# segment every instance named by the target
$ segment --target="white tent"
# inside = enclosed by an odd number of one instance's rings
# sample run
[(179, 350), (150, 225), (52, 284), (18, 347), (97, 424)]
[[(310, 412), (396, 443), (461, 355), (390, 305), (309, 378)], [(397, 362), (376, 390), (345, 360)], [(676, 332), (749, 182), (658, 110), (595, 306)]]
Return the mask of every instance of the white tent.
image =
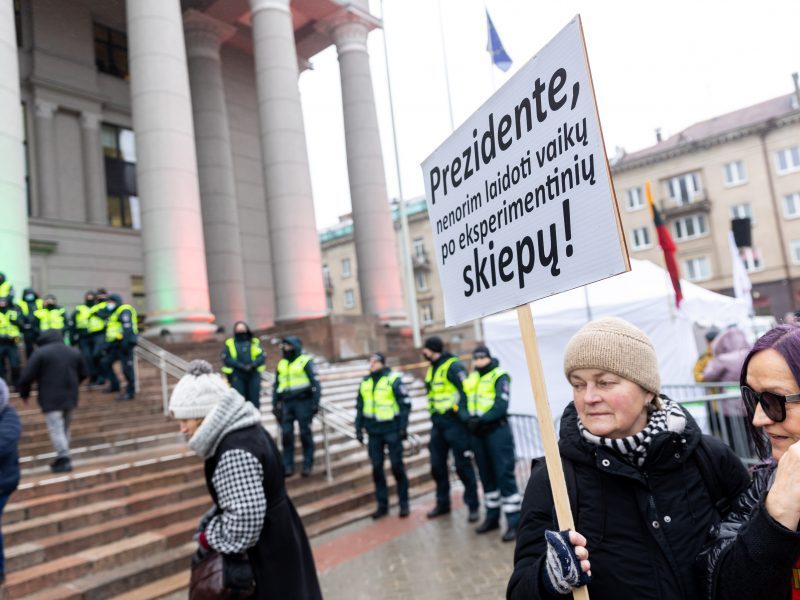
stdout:
[[(649, 261), (631, 260), (633, 271), (531, 303), (553, 419), (558, 419), (563, 409), (571, 400), (571, 390), (563, 373), (563, 354), (567, 343), (573, 334), (591, 319), (607, 316), (620, 317), (634, 324), (646, 332), (653, 342), (658, 356), (662, 384), (693, 383), (693, 367), (698, 355), (693, 325), (724, 327), (732, 323), (747, 324), (747, 309), (741, 301), (705, 289), (681, 279), (681, 286), (684, 298), (680, 309), (675, 308), (674, 293), (667, 272)], [(484, 338), (492, 353), (499, 359), (501, 367), (509, 371), (512, 379), (511, 413), (536, 415), (516, 312), (512, 310), (483, 319)]]

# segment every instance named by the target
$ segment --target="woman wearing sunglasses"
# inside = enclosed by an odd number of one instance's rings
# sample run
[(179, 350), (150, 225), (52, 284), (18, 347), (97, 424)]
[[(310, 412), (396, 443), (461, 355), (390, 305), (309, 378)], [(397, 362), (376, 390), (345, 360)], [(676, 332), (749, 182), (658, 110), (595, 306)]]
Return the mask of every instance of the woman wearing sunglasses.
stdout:
[(743, 399), (751, 423), (749, 433), (757, 453), (766, 462), (754, 470), (752, 486), (739, 498), (733, 510), (721, 524), (716, 540), (700, 557), (704, 564), (708, 598), (723, 600), (762, 598), (772, 600), (800, 600), (800, 533), (797, 526), (800, 521), (800, 324), (783, 324), (768, 332), (758, 340), (745, 360), (740, 378)]

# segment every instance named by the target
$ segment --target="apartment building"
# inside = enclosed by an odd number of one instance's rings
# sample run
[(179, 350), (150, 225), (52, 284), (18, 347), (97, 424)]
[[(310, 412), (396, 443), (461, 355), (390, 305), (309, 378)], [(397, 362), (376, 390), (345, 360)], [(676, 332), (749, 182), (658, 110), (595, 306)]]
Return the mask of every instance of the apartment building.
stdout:
[(779, 318), (800, 307), (800, 90), (792, 94), (779, 97), (698, 123), (648, 148), (628, 154), (623, 153), (613, 161), (612, 172), (624, 230), (631, 256), (665, 265), (645, 196), (645, 182), (651, 181), (654, 199), (669, 227), (677, 247), (677, 257), (682, 277), (713, 290), (732, 295), (732, 262), (728, 236), (733, 218), (750, 217), (753, 247), (738, 249), (753, 285), (754, 306), (758, 314), (771, 314)]

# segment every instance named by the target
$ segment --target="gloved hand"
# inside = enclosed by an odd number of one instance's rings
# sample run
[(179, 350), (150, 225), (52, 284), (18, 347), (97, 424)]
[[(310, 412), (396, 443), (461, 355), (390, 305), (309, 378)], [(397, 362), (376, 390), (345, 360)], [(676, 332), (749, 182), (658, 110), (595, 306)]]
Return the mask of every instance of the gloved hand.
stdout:
[(405, 429), (401, 431), (400, 434), (401, 441), (406, 441), (408, 438), (408, 433)]
[(315, 403), (313, 407), (312, 414), (312, 416), (315, 416), (319, 411), (320, 410), (319, 403)]
[(278, 422), (281, 423), (283, 415), (283, 403), (280, 401), (274, 401), (273, 404), (272, 412)]
[(364, 444), (364, 440), (363, 431), (359, 429), (356, 433), (356, 440), (362, 445)]
[(191, 562), (191, 566), (194, 567), (198, 564), (205, 558), (211, 554), (211, 550), (203, 548), (202, 546), (198, 546), (195, 552), (192, 557)]
[(545, 530), (545, 537), (547, 548), (547, 552), (543, 582), (545, 587), (550, 593), (558, 595), (568, 595), (574, 589), (590, 583), (591, 579), (590, 564), (588, 560), (589, 555), (586, 546), (586, 538), (574, 531), (555, 531)]
[(467, 423), (467, 427), (470, 433), (470, 434), (477, 435), (479, 431), (481, 423), (480, 418), (476, 416), (473, 416), (468, 419)]

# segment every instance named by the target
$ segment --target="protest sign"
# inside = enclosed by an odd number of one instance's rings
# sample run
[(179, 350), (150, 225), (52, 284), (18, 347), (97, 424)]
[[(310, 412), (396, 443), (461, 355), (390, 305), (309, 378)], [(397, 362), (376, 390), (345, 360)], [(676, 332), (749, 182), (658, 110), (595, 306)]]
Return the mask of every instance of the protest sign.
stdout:
[(422, 163), (438, 270), (444, 291), (445, 321), (448, 326), (497, 312), (630, 270), (601, 132), (579, 17), (574, 19)]

